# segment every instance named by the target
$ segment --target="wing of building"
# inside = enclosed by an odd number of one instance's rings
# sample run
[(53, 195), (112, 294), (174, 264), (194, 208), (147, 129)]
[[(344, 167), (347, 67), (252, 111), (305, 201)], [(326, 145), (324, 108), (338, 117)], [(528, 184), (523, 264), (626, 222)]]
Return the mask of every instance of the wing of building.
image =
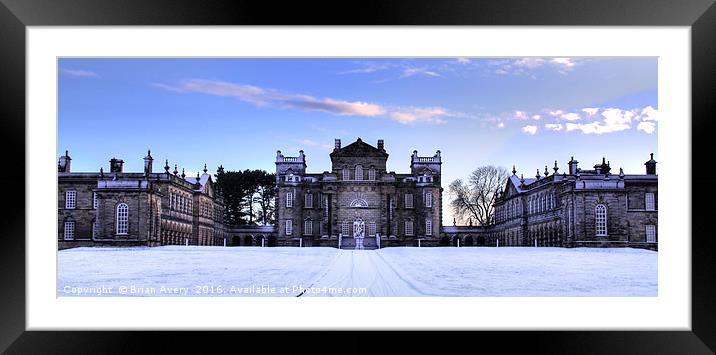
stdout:
[(71, 157), (66, 151), (58, 163), (58, 241), (60, 249), (75, 246), (136, 246), (179, 245), (223, 245), (226, 237), (226, 228), (223, 221), (224, 207), (222, 198), (216, 194), (211, 176), (205, 166), (202, 175), (187, 177), (182, 170), (180, 175), (175, 166), (172, 174), (167, 160), (162, 173), (154, 173), (151, 152), (144, 158), (144, 172), (132, 173), (123, 171), (123, 161), (115, 158), (110, 159), (110, 170), (106, 174), (102, 168), (97, 172), (71, 172)]

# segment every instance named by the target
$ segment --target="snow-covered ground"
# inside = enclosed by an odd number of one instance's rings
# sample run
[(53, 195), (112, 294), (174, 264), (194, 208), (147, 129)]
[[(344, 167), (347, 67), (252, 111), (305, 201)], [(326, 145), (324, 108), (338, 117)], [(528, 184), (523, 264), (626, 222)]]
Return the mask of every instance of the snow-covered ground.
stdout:
[(657, 252), (626, 248), (603, 249), (587, 248), (480, 248), (474, 247), (452, 248), (389, 248), (371, 251), (338, 250), (331, 248), (291, 248), (166, 246), (151, 248), (77, 248), (59, 251), (58, 296), (347, 296), (657, 296)]

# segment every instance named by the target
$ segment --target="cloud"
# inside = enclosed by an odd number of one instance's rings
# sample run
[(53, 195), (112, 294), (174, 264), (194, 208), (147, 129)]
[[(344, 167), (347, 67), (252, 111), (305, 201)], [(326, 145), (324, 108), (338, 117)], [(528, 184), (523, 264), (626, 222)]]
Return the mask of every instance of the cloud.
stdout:
[(537, 133), (538, 127), (534, 125), (526, 125), (528, 126), (523, 126), (522, 129), (523, 132), (528, 134), (533, 135)]
[(505, 128), (505, 126), (504, 122), (500, 122), (497, 124), (497, 128)]
[(64, 69), (60, 69), (61, 73), (71, 76), (82, 77), (89, 77), (100, 78), (100, 76), (96, 73), (91, 71), (76, 69), (70, 69), (62, 68)]
[(599, 110), (599, 108), (583, 108), (581, 111), (585, 112), (588, 116), (589, 117), (591, 117), (595, 115)]
[(635, 114), (633, 110), (626, 110), (615, 108), (609, 108), (602, 111), (603, 120), (585, 124), (567, 123), (566, 126), (566, 130), (569, 131), (579, 130), (585, 134), (602, 134), (623, 131), (631, 128), (631, 121), (635, 118)]
[(555, 131), (560, 131), (563, 129), (563, 125), (561, 124), (545, 124), (544, 127), (550, 130)]
[(643, 131), (648, 134), (652, 134), (655, 131), (656, 127), (656, 123), (651, 121), (641, 121), (637, 126), (637, 130), (639, 130)]
[(430, 107), (426, 108), (414, 107), (409, 107), (405, 108), (399, 108), (391, 112), (390, 117), (394, 120), (400, 123), (407, 124), (419, 122), (423, 122), (437, 124), (442, 124), (447, 122), (441, 117), (453, 117), (462, 116), (459, 114), (450, 112), (446, 109), (441, 107)]
[(487, 62), (488, 66), (496, 67), (494, 73), (502, 75), (511, 74), (518, 76), (528, 76), (534, 79), (536, 78), (533, 73), (536, 70), (542, 68), (550, 68), (555, 70), (561, 74), (566, 75), (577, 66), (578, 61), (572, 58), (561, 57), (549, 58), (526, 57), (524, 58), (511, 59), (491, 60)]
[(658, 110), (657, 110), (651, 106), (647, 106), (641, 110), (639, 119), (643, 121), (658, 121)]
[(422, 75), (436, 77), (441, 77), (441, 75), (434, 71), (428, 70), (427, 68), (421, 67), (406, 67), (408, 68), (404, 68), (400, 76), (400, 78), (406, 78), (411, 77), (417, 75)]
[(456, 59), (457, 63), (462, 64), (469, 64), (471, 63), (470, 59), (463, 57), (459, 57)]
[(535, 120), (539, 120), (541, 119), (541, 115), (537, 114), (536, 114), (532, 116), (532, 119)]
[(528, 119), (528, 116), (526, 112), (522, 111), (515, 111), (514, 114), (514, 118), (520, 120), (524, 120)]
[(156, 87), (173, 92), (193, 92), (219, 96), (234, 97), (242, 101), (259, 106), (276, 106), (284, 108), (293, 108), (305, 111), (317, 111), (339, 115), (362, 116), (372, 117), (384, 115), (387, 111), (380, 105), (358, 101), (346, 101), (329, 98), (319, 99), (308, 95), (286, 94), (273, 90), (269, 90), (250, 85), (208, 80), (186, 80), (177, 85), (152, 84)]
[(569, 112), (571, 113), (565, 113), (559, 116), (559, 118), (564, 120), (571, 121), (580, 120), (581, 118), (578, 113), (573, 113)]
[(389, 63), (364, 62), (363, 62), (357, 62), (358, 68), (353, 69), (337, 73), (340, 74), (365, 74), (372, 73), (389, 69), (394, 66)]

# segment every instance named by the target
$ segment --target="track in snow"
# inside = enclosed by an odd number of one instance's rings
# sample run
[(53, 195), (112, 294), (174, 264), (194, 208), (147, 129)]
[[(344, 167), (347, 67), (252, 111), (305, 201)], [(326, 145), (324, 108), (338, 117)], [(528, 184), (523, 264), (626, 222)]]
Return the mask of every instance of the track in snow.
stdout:
[(375, 250), (340, 250), (338, 255), (325, 274), (314, 282), (310, 287), (298, 296), (421, 296), (425, 295), (412, 283), (399, 275), (391, 265)]

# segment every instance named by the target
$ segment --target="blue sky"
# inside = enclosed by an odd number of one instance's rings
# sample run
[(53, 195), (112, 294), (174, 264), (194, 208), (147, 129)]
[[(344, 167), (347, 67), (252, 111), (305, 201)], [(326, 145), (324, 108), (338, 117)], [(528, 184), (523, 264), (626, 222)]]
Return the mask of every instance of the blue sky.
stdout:
[(97, 171), (113, 157), (125, 159), (125, 171), (140, 171), (148, 147), (156, 160), (154, 170), (162, 172), (165, 158), (194, 175), (206, 163), (212, 173), (220, 163), (228, 170), (259, 168), (273, 171), (276, 149), (293, 156), (302, 148), (307, 155), (309, 172), (329, 171), (333, 138), (341, 138), (345, 146), (359, 137), (372, 144), (383, 138), (389, 155), (388, 170), (408, 172), (410, 152), (432, 156), (438, 148), (442, 151), (444, 188), (454, 179), (465, 177), (477, 166), (490, 164), (513, 168), (531, 178), (546, 165), (551, 169), (556, 159), (562, 170), (572, 155), (585, 169), (607, 157), (614, 168), (623, 167), (626, 173), (642, 173), (651, 151), (657, 160), (658, 107), (657, 96), (657, 58), (229, 58), (145, 59), (135, 58), (63, 58), (59, 60), (58, 151), (70, 150), (73, 171)]

